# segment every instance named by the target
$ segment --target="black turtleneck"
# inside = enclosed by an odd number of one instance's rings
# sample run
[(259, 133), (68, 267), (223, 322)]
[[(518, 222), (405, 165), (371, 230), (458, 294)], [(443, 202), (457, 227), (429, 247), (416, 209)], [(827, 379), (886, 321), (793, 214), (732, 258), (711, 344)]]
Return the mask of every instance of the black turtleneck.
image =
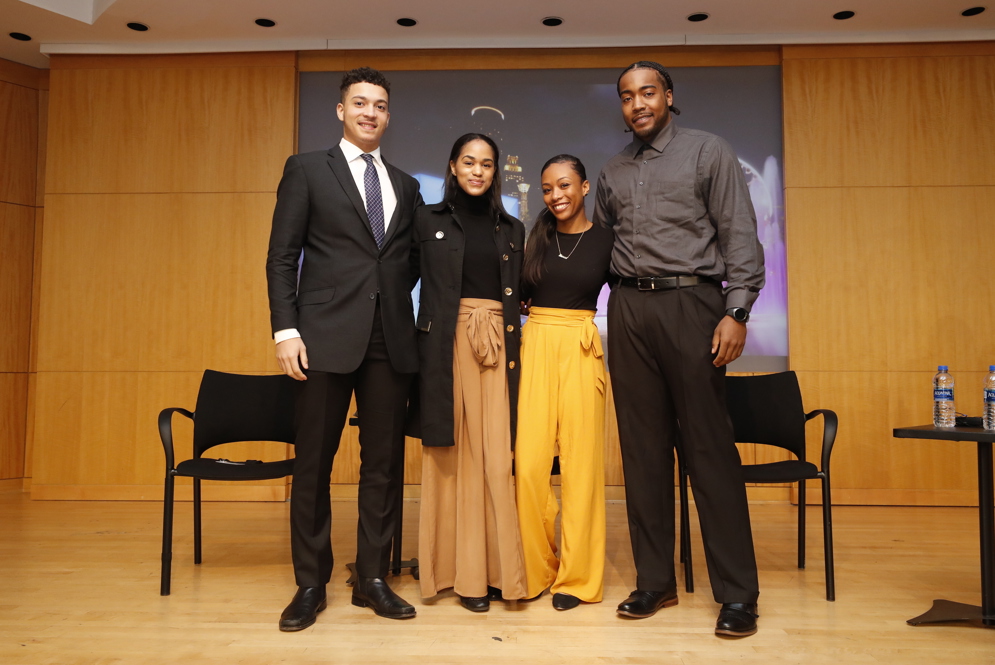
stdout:
[(496, 215), (492, 209), (488, 195), (471, 196), (458, 187), (456, 194), (452, 202), (463, 229), (465, 239), (461, 291), (461, 298), (478, 298), (502, 301), (499, 256), (495, 238)]

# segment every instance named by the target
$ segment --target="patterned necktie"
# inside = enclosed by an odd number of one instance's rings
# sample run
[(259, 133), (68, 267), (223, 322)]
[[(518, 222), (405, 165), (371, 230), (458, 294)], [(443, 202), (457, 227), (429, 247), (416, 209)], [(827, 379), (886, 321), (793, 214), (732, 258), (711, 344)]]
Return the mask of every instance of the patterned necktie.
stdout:
[(373, 156), (369, 154), (360, 155), (366, 163), (364, 178), (368, 218), (378, 247), (382, 246), (385, 235), (384, 212), (380, 182), (378, 174), (373, 162)]

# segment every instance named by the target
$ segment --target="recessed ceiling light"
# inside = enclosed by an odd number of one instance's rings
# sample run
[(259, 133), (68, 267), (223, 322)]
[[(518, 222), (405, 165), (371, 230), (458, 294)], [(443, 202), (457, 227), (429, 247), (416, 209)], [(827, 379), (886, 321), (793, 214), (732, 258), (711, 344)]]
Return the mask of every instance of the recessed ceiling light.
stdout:
[(149, 30), (149, 26), (139, 22), (127, 22), (127, 27), (132, 30), (140, 32), (144, 32)]
[(563, 22), (563, 18), (550, 16), (542, 19), (541, 23), (548, 27), (553, 27), (560, 26)]
[(19, 41), (25, 41), (23, 42), (29, 41), (32, 39), (29, 35), (22, 33), (16, 32), (12, 32), (8, 34), (12, 38)]
[(701, 12), (697, 12), (699, 13), (694, 13), (688, 16), (687, 20), (691, 22), (700, 22), (708, 19), (710, 15), (707, 13)]
[(984, 12), (986, 8), (982, 6), (977, 6), (965, 10), (961, 12), (961, 15), (967, 17), (975, 16)]
[(417, 21), (412, 18), (400, 18), (395, 22), (399, 25), (403, 27), (412, 27), (416, 25)]
[(833, 18), (837, 20), (846, 20), (852, 18), (855, 14), (855, 12), (847, 10), (845, 11), (841, 11), (834, 14)]
[(255, 24), (261, 27), (265, 27), (267, 28), (276, 26), (276, 22), (270, 19), (264, 18), (260, 18), (255, 20)]

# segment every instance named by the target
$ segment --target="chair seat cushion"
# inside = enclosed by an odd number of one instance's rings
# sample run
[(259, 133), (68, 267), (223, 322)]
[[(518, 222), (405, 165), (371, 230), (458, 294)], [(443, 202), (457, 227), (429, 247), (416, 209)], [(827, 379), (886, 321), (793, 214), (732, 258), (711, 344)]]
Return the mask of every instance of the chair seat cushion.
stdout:
[(819, 470), (813, 463), (796, 460), (786, 460), (772, 463), (753, 465), (744, 465), (743, 468), (745, 481), (759, 483), (792, 482), (804, 479), (814, 479), (819, 477)]
[(176, 468), (176, 475), (199, 478), (209, 480), (230, 480), (228, 481), (274, 479), (292, 475), (294, 460), (290, 459), (272, 462), (263, 462), (252, 460), (245, 462), (230, 462), (226, 460), (222, 461), (210, 458), (199, 458), (181, 462)]

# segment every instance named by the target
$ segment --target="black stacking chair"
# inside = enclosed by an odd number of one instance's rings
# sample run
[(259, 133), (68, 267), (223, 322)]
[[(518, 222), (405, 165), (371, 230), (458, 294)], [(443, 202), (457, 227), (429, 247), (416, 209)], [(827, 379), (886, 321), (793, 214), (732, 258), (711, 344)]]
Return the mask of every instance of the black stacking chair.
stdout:
[[(194, 564), (201, 564), (201, 480), (243, 481), (273, 479), (292, 475), (294, 459), (271, 462), (253, 460), (233, 462), (228, 460), (202, 457), (206, 451), (217, 445), (242, 441), (263, 441), (294, 442), (294, 407), (295, 381), (286, 375), (239, 375), (206, 370), (203, 376), (194, 413), (181, 408), (166, 408), (158, 416), (158, 427), (166, 459), (161, 580), (161, 595), (170, 595), (174, 485), (176, 476), (193, 477), (194, 543)], [(172, 417), (175, 412), (193, 420), (193, 458), (174, 465)]]
[[(838, 427), (838, 416), (831, 410), (819, 409), (806, 413), (803, 408), (800, 390), (795, 372), (753, 376), (731, 376), (726, 378), (728, 406), (737, 442), (770, 445), (789, 450), (797, 459), (743, 466), (745, 482), (754, 483), (775, 483), (798, 482), (798, 568), (805, 568), (806, 481), (818, 479), (822, 481), (824, 548), (827, 601), (835, 601), (835, 587), (829, 465)], [(806, 460), (805, 423), (819, 415), (823, 416), (823, 437), (820, 467)], [(681, 466), (681, 515), (687, 514), (687, 470)], [(688, 530), (681, 528), (681, 553), (690, 562), (690, 540)]]

